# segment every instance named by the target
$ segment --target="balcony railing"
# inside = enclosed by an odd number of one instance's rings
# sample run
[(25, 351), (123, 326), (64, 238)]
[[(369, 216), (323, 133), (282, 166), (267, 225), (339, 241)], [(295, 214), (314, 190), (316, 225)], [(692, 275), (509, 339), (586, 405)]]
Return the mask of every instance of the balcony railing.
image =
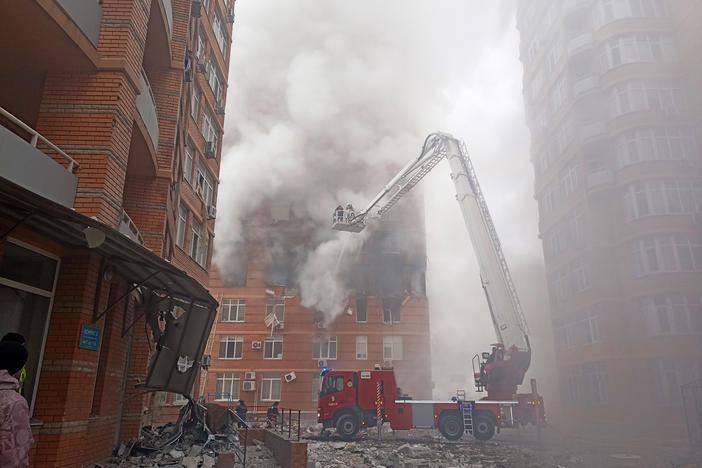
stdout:
[(159, 131), (155, 100), (148, 80), (144, 71), (142, 70), (140, 81), (141, 92), (136, 99), (136, 105), (139, 113), (149, 134), (154, 148), (154, 152), (158, 150)]
[(135, 224), (129, 216), (123, 208), (121, 215), (118, 227), (118, 231), (122, 234), (136, 242), (144, 246), (144, 241), (142, 236), (139, 230)]
[[(7, 111), (0, 107), (0, 164), (0, 175), (13, 182), (44, 197), (70, 208), (72, 208), (75, 200), (77, 179), (72, 170), (80, 165), (62, 150), (35, 130)], [(66, 161), (68, 167), (64, 167), (53, 159), (53, 154)], [(29, 141), (15, 131), (15, 127), (20, 129), (28, 135)], [(43, 151), (37, 148), (38, 144), (49, 149)], [(5, 121), (12, 125), (6, 125)]]
[(94, 46), (97, 47), (100, 33), (102, 14), (102, 2), (97, 0), (57, 0), (58, 4), (74, 22), (85, 36), (89, 39)]

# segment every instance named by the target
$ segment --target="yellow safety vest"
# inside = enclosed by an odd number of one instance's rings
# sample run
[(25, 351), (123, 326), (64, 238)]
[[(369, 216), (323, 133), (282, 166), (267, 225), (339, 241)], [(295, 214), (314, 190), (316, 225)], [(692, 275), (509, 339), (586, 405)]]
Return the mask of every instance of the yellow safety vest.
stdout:
[(19, 387), (18, 392), (20, 395), (24, 395), (24, 382), (26, 378), (27, 375), (26, 368), (23, 367), (20, 374), (19, 379)]

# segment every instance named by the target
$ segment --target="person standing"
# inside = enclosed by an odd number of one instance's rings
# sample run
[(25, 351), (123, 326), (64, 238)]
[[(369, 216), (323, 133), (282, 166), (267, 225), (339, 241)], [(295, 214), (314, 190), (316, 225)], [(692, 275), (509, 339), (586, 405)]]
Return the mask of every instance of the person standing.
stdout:
[(279, 402), (275, 401), (268, 409), (267, 411), (267, 415), (268, 427), (274, 427), (277, 425), (277, 421), (279, 413), (278, 406)]
[(240, 399), (238, 405), (235, 410), (237, 417), (238, 421), (237, 423), (239, 428), (245, 427), (246, 423), (246, 415), (248, 410), (246, 405), (243, 399)]
[[(24, 347), (26, 342), (24, 336), (18, 333), (14, 332), (10, 332), (5, 334), (0, 342), (14, 342), (18, 343)], [(27, 376), (26, 367), (23, 367), (18, 378), (19, 386), (18, 393), (24, 396), (24, 384)]]
[(25, 468), (29, 466), (28, 453), (34, 442), (30, 425), (29, 408), (26, 399), (18, 393), (19, 383), (16, 377), (24, 367), (28, 358), (28, 352), (22, 345), (14, 341), (1, 341), (0, 346), (0, 466), (4, 468)]

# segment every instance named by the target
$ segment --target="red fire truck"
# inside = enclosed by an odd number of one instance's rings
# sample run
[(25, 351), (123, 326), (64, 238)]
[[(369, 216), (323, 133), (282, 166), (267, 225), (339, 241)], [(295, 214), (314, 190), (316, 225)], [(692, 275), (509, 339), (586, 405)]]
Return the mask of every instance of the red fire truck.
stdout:
[(531, 348), (526, 320), (494, 225), (471, 161), (462, 142), (445, 133), (435, 133), (428, 136), (419, 156), (401, 169), (371, 201), (367, 208), (357, 213), (348, 204), (346, 210), (340, 205), (333, 211), (333, 229), (350, 232), (361, 232), (375, 218), (381, 218), (409, 191), (444, 158), (449, 162), (457, 199), (479, 266), (481, 283), (494, 327), (497, 340), (491, 351), (473, 356), (473, 374), (478, 393), (487, 390), (487, 396), (477, 401), (466, 401), (458, 394), (455, 401), (416, 401), (397, 398), (393, 370), (351, 371), (332, 371), (325, 374), (319, 401), (319, 420), (327, 427), (334, 427), (343, 438), (352, 438), (360, 427), (374, 424), (379, 419), (390, 422), (392, 428), (437, 427), (447, 439), (458, 439), (466, 429), (479, 439), (487, 440), (501, 427), (530, 424), (545, 425), (545, 416), (542, 397), (538, 393), (533, 379), (530, 393), (517, 393), (531, 362)]

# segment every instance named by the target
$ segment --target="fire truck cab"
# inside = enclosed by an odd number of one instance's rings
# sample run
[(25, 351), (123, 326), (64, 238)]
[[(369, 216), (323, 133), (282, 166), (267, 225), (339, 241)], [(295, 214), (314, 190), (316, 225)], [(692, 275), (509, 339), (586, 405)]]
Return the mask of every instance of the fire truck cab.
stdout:
[(326, 428), (335, 428), (338, 435), (345, 440), (351, 440), (361, 428), (377, 426), (379, 418), (381, 422), (389, 422), (392, 430), (408, 430), (413, 428), (438, 429), (444, 437), (450, 440), (460, 439), (466, 430), (480, 440), (489, 440), (498, 428), (504, 403), (517, 405), (517, 402), (482, 402), (468, 401), (458, 398), (448, 401), (413, 400), (408, 397), (399, 397), (393, 369), (382, 369), (362, 371), (341, 371), (333, 370), (323, 371), (322, 387), (318, 398), (318, 421)]

